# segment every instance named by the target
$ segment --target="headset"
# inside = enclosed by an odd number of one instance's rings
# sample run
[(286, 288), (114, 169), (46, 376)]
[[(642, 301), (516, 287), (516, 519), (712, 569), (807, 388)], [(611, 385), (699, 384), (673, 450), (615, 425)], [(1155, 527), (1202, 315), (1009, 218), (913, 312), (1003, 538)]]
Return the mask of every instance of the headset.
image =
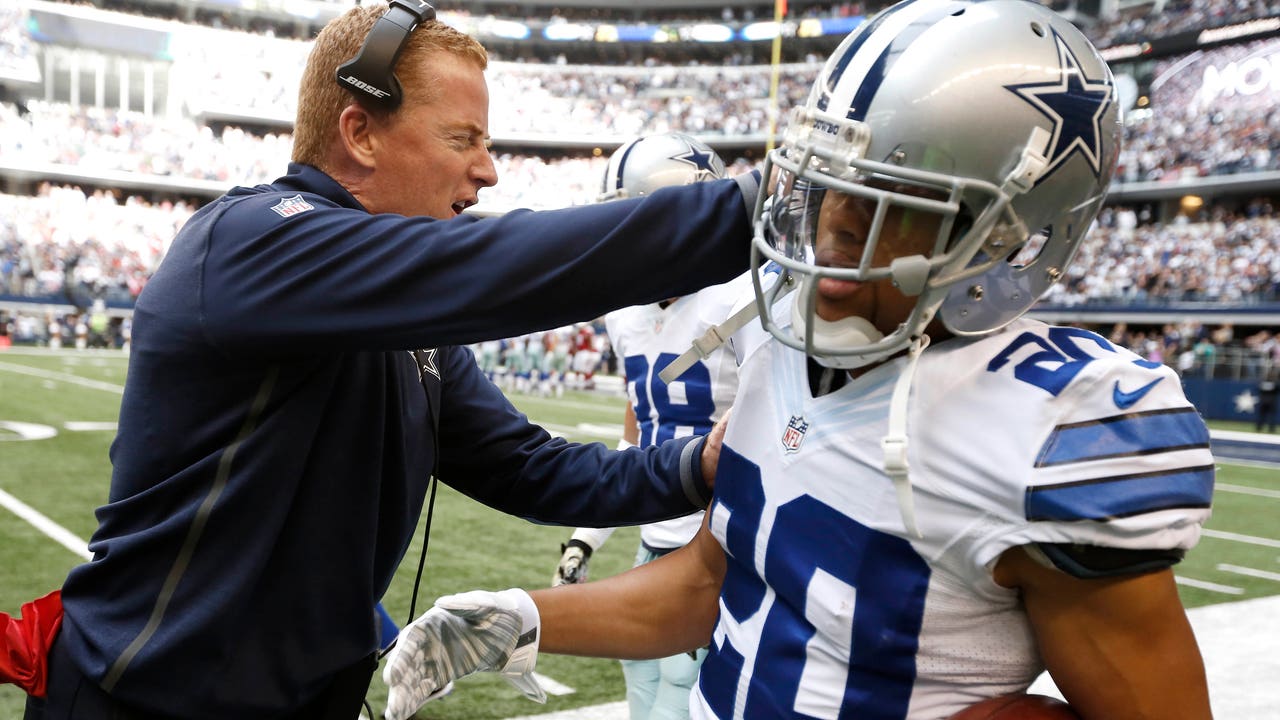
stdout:
[(357, 96), (389, 111), (397, 108), (403, 100), (401, 85), (394, 73), (396, 63), (410, 35), (419, 24), (436, 18), (435, 8), (425, 0), (390, 0), (388, 9), (376, 22), (356, 56), (336, 69), (336, 82), (350, 90)]

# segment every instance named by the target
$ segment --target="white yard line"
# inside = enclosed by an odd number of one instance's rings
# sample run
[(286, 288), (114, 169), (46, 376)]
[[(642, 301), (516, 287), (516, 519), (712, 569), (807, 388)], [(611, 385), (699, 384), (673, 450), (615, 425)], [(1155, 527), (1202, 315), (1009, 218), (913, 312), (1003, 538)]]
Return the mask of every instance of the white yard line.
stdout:
[(1243, 595), (1245, 591), (1241, 588), (1205, 581), (1175, 575), (1175, 582), (1178, 584), (1228, 595)]
[(1223, 571), (1245, 576), (1280, 582), (1280, 573), (1231, 564), (1221, 563), (1216, 566), (1219, 571)]
[(5, 491), (0, 489), (0, 504), (53, 540), (85, 560), (90, 560), (92, 556), (87, 549), (87, 543), (68, 530), (33, 508)]
[(62, 424), (66, 430), (74, 432), (87, 432), (116, 431), (118, 427), (118, 423), (113, 421), (109, 422), (103, 421), (69, 421)]
[(1201, 534), (1206, 537), (1221, 539), (1273, 548), (1280, 548), (1280, 540), (1259, 537), (1223, 531), (1219, 531), (1207, 529), (1202, 529)]
[(562, 696), (572, 694), (576, 692), (575, 688), (570, 687), (542, 674), (534, 672), (532, 674), (549, 696)]
[(1254, 442), (1264, 444), (1280, 445), (1280, 436), (1272, 434), (1264, 433), (1241, 431), (1235, 431), (1212, 429), (1210, 433), (1211, 438), (1216, 439), (1245, 442)]
[(610, 439), (616, 439), (621, 437), (621, 427), (619, 426), (616, 432), (606, 426), (584, 423), (573, 426), (551, 423), (539, 423), (543, 428), (553, 435), (562, 437), (577, 436), (587, 436)]
[(581, 707), (576, 709), (537, 715), (528, 715), (510, 718), (507, 720), (629, 720), (629, 709), (625, 700), (612, 703)]
[(1280, 490), (1274, 490), (1244, 486), (1226, 483), (1215, 483), (1214, 487), (1215, 491), (1223, 491), (1271, 498), (1280, 499)]
[(63, 382), (122, 395), (124, 390), (122, 385), (87, 379), (72, 374), (49, 371), (17, 364), (0, 361), (0, 370), (51, 380)]

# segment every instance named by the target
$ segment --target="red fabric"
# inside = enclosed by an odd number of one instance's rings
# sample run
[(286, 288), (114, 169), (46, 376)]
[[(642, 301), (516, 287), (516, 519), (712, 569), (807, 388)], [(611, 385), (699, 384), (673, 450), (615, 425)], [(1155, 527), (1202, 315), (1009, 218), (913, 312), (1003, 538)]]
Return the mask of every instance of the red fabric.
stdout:
[(0, 681), (15, 684), (34, 697), (44, 697), (47, 691), (48, 661), (49, 648), (56, 637), (62, 621), (62, 608), (60, 590), (56, 590), (43, 597), (21, 605), (19, 617), (15, 619), (5, 613), (0, 613)]

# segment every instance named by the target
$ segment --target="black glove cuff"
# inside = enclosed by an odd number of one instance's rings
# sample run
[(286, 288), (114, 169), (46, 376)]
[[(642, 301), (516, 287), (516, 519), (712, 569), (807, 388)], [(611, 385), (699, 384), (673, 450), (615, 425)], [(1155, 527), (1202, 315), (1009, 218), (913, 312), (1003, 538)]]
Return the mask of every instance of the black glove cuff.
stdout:
[(570, 539), (566, 544), (562, 544), (561, 548), (562, 554), (570, 547), (575, 547), (580, 548), (583, 552), (585, 559), (589, 559), (593, 552), (592, 546), (580, 540), (574, 539)]

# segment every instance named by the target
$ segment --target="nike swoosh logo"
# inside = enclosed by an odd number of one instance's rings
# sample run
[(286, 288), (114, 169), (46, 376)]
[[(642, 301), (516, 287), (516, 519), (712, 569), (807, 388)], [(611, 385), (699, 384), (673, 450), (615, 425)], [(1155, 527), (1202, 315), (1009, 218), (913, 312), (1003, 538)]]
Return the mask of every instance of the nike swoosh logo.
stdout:
[(1119, 381), (1117, 380), (1113, 388), (1113, 400), (1117, 408), (1124, 410), (1129, 408), (1137, 402), (1143, 397), (1156, 385), (1164, 379), (1158, 378), (1149, 383), (1133, 391), (1127, 392), (1121, 390)]

